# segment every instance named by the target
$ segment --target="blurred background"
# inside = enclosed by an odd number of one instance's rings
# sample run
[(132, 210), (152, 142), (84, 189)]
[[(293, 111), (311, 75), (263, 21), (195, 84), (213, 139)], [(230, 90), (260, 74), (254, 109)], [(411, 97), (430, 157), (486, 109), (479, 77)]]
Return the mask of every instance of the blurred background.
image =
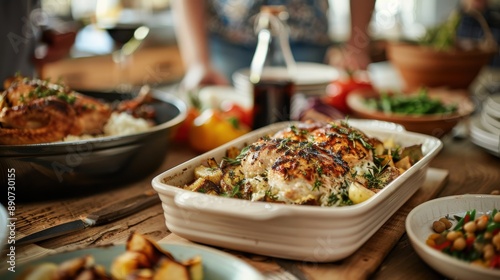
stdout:
[[(93, 88), (101, 89), (114, 88), (119, 79), (115, 74), (117, 65), (112, 60), (111, 54), (116, 48), (116, 42), (105, 29), (96, 27), (96, 0), (89, 1), (79, 0), (41, 0), (42, 9), (49, 17), (51, 27), (62, 32), (75, 32), (74, 43), (67, 57), (59, 60), (44, 63), (39, 71), (42, 78), (60, 78), (74, 88), (82, 89)], [(144, 24), (151, 28), (140, 49), (131, 56), (126, 63), (127, 79), (132, 85), (146, 83), (157, 85), (173, 83), (179, 80), (184, 72), (182, 61), (176, 46), (173, 22), (173, 16), (169, 0), (129, 0), (130, 7), (140, 5), (149, 9)], [(445, 20), (453, 9), (459, 5), (459, 0), (377, 0), (371, 26), (371, 33), (373, 41), (372, 58), (374, 62), (385, 61), (385, 41), (401, 38), (416, 38), (422, 35), (427, 27), (433, 26)], [(342, 43), (349, 35), (349, 0), (330, 0), (330, 8), (331, 20), (330, 33), (333, 43)], [(500, 1), (492, 1), (499, 5)]]

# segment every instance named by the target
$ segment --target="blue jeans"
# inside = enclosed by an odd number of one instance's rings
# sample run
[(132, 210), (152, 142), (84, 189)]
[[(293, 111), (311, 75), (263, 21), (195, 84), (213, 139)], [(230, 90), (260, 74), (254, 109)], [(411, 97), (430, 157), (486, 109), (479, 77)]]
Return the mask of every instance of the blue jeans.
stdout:
[[(254, 45), (247, 46), (234, 44), (218, 36), (210, 36), (210, 43), (211, 57), (214, 67), (226, 75), (228, 79), (232, 81), (232, 74), (238, 70), (243, 68), (247, 68), (250, 66), (255, 50), (256, 46)], [(290, 45), (295, 61), (302, 62), (308, 62), (325, 63), (325, 57), (328, 46), (321, 46), (298, 42), (291, 42)]]

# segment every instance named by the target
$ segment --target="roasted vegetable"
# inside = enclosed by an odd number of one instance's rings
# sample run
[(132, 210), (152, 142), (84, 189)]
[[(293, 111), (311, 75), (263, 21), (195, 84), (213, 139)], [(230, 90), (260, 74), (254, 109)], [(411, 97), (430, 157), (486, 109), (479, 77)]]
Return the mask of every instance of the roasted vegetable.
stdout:
[(94, 258), (89, 255), (68, 260), (58, 265), (53, 263), (43, 263), (32, 268), (20, 275), (17, 279), (22, 280), (29, 280), (33, 279), (40, 280), (62, 280), (77, 279), (100, 280), (111, 280), (111, 277), (106, 272), (104, 268), (100, 265), (95, 264)]
[(167, 251), (154, 242), (139, 234), (132, 233), (126, 243), (126, 251), (116, 257), (113, 261), (108, 274), (103, 266), (95, 263), (93, 256), (88, 255), (81, 257), (68, 260), (60, 264), (50, 263), (43, 263), (34, 267), (20, 275), (17, 280), (71, 280), (75, 279), (96, 280), (158, 280), (165, 279), (188, 280), (201, 280), (204, 276), (202, 264), (202, 260), (200, 256), (194, 256), (190, 259), (183, 261), (178, 261)]
[(299, 119), (302, 121), (310, 120), (325, 121), (329, 121), (339, 119), (344, 119), (345, 115), (337, 109), (332, 106), (333, 105), (328, 104), (321, 98), (313, 97), (308, 100), (307, 106), (300, 112)]
[(153, 280), (162, 279), (197, 280), (203, 278), (203, 272), (200, 273), (201, 257), (195, 257), (183, 263), (178, 261), (168, 252), (164, 250), (155, 243), (151, 241), (139, 234), (134, 233), (129, 238), (126, 245), (127, 251), (113, 262), (111, 269), (111, 274), (114, 279), (131, 279), (129, 276), (133, 275), (132, 279), (149, 279)]
[(207, 109), (202, 112), (202, 114), (195, 119), (189, 133), (189, 143), (192, 148), (199, 152), (205, 152), (213, 149), (249, 132), (250, 128), (236, 120), (238, 119), (232, 118), (226, 119), (219, 111), (211, 109)]

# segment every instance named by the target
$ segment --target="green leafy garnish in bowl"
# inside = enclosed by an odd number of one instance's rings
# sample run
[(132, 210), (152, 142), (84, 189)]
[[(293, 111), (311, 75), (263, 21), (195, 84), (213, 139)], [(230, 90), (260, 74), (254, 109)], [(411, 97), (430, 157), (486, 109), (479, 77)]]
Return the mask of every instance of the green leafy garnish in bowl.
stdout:
[(381, 93), (379, 97), (366, 99), (366, 104), (369, 108), (386, 113), (393, 113), (409, 115), (420, 115), (443, 114), (452, 114), (458, 112), (458, 106), (455, 104), (445, 104), (440, 100), (429, 96), (426, 89), (420, 89), (417, 94), (406, 94), (398, 93), (390, 94), (386, 92)]

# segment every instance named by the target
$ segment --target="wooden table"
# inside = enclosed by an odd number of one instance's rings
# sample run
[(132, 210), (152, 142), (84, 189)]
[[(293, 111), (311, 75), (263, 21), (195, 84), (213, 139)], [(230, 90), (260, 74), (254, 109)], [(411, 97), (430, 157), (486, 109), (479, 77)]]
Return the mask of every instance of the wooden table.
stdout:
[[(151, 178), (164, 171), (197, 155), (184, 146), (171, 147), (169, 154), (162, 165), (141, 181), (86, 196), (66, 199), (45, 200), (41, 202), (19, 203), (16, 209), (16, 226), (17, 238), (30, 233), (71, 220), (118, 200), (127, 198), (151, 189)], [(19, 263), (47, 253), (53, 253), (92, 246), (108, 245), (112, 243), (123, 243), (132, 231), (139, 232), (156, 241), (175, 240), (180, 239), (171, 234), (166, 228), (161, 205), (160, 204), (113, 223), (86, 229), (82, 231), (31, 245), (16, 247), (17, 262)], [(437, 189), (435, 196), (439, 197), (457, 194), (476, 193), (487, 194), (500, 189), (500, 159), (489, 154), (466, 139), (457, 140), (450, 135), (443, 138), (444, 148), (431, 163), (431, 167), (450, 171), (442, 188)], [(361, 278), (384, 279), (442, 279), (443, 277), (426, 265), (416, 254), (412, 248), (401, 226), (408, 211), (415, 206), (410, 204), (394, 218), (390, 222), (378, 238), (384, 240), (384, 234), (397, 236), (393, 243), (369, 264), (369, 259), (354, 260), (357, 270), (366, 261), (373, 269), (357, 274)], [(274, 259), (233, 252), (264, 272), (276, 271), (283, 269)], [(326, 264), (315, 268), (297, 266), (293, 269), (301, 269), (306, 279), (332, 279), (327, 270), (335, 268), (336, 264)], [(372, 254), (377, 251), (376, 246), (363, 246)], [(399, 235), (396, 231), (401, 231)]]

